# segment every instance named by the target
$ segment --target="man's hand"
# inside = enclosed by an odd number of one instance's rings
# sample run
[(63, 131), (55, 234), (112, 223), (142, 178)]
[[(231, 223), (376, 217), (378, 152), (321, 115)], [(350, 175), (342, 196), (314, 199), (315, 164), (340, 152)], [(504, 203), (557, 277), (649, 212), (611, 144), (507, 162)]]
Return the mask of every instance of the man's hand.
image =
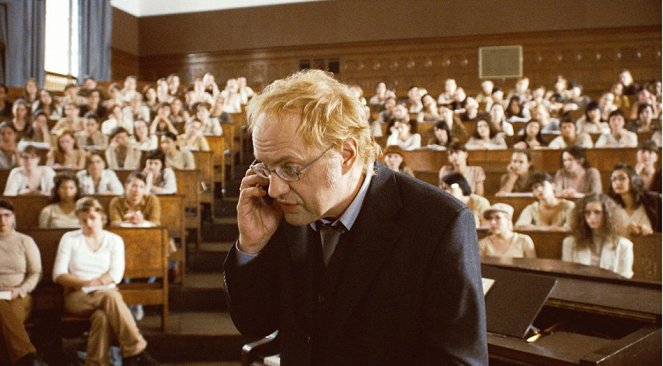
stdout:
[(282, 219), (283, 214), (278, 207), (273, 204), (269, 204), (262, 198), (266, 198), (268, 194), (267, 189), (269, 181), (258, 176), (249, 169), (242, 181), (240, 187), (240, 193), (237, 208), (237, 216), (239, 232), (239, 249), (243, 252), (250, 254), (257, 254), (262, 250), (272, 236), (276, 231)]

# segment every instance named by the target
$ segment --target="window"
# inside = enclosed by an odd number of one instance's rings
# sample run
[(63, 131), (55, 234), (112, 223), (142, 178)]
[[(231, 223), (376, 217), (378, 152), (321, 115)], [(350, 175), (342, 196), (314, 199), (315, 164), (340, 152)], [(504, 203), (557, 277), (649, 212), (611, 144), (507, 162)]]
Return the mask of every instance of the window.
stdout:
[(78, 14), (78, 0), (46, 0), (45, 55), (45, 69), (47, 72), (67, 75), (78, 76), (79, 59)]

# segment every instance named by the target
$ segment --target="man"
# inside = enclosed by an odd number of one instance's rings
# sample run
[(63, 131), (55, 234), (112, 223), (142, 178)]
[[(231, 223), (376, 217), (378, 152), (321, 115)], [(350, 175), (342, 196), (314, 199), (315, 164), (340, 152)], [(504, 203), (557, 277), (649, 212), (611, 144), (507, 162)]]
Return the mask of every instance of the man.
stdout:
[(225, 261), (225, 280), (231, 315), (238, 329), (246, 336), (263, 337), (278, 329), (281, 358), (286, 365), (392, 365), (487, 364), (484, 305), (473, 215), (463, 204), (437, 189), (375, 163), (380, 150), (373, 140), (361, 105), (348, 89), (321, 71), (305, 71), (275, 82), (249, 102), (248, 113), (256, 160), (241, 182), (238, 209), (239, 239)]

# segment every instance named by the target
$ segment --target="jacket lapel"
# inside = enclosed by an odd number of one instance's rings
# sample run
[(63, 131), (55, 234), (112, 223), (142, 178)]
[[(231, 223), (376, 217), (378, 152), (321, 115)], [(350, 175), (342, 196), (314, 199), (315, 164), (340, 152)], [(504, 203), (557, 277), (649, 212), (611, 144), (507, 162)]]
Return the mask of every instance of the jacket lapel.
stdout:
[(293, 226), (285, 223), (283, 224), (290, 254), (291, 262), (289, 264), (292, 275), (293, 291), (293, 303), (296, 307), (295, 314), (303, 331), (307, 333), (313, 328), (313, 306), (312, 301), (315, 284), (315, 275), (314, 271), (315, 259), (314, 244), (320, 246), (319, 239), (314, 230), (309, 225), (301, 226)]

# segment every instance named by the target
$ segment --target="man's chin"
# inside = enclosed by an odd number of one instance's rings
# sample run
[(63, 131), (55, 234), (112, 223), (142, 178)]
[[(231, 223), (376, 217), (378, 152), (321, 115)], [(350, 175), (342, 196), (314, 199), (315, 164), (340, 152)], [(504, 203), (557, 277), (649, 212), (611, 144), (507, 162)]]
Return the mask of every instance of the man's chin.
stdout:
[(307, 215), (303, 215), (299, 213), (292, 213), (284, 212), (284, 218), (287, 223), (294, 226), (304, 226), (309, 224), (315, 221), (315, 218), (313, 218)]

